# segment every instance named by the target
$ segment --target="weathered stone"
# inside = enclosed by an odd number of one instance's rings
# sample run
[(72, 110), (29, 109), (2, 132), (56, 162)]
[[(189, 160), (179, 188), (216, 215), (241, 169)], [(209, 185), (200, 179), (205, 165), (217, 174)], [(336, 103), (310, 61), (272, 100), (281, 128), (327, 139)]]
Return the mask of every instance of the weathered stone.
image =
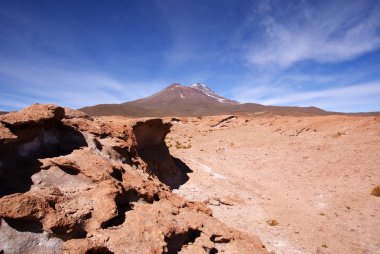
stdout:
[[(2, 221), (0, 228), (0, 249), (7, 253), (171, 253), (215, 253), (219, 251), (227, 253), (266, 253), (259, 240), (231, 229), (213, 217), (210, 209), (204, 203), (188, 201), (172, 192), (170, 187), (177, 187), (186, 180), (183, 168), (184, 164), (171, 156), (164, 141), (166, 135), (170, 130), (170, 126), (157, 119), (140, 122), (133, 126), (117, 123), (103, 122), (67, 109), (65, 119), (63, 109), (53, 105), (34, 105), (23, 110), (0, 117), (5, 126), (0, 125), (0, 140), (17, 139), (14, 143), (0, 143), (0, 159), (3, 172), (0, 176), (0, 217)], [(7, 124), (20, 136), (13, 136), (13, 132), (7, 131)], [(44, 138), (47, 134), (50, 138), (49, 143)], [(30, 128), (28, 132), (21, 131)]]

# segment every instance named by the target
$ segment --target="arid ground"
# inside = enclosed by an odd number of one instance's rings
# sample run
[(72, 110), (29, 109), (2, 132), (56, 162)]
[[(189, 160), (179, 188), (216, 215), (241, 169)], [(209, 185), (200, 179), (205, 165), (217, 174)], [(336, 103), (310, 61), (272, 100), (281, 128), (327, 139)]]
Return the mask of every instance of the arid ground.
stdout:
[[(358, 253), (380, 253), (380, 198), (370, 194), (372, 189), (380, 183), (380, 117), (348, 116), (284, 117), (238, 116), (218, 124), (225, 116), (216, 117), (186, 118), (174, 119), (172, 130), (166, 138), (171, 154), (185, 162), (193, 172), (189, 174), (190, 179), (175, 192), (189, 199), (203, 201), (213, 210), (214, 216), (230, 226), (250, 234), (259, 236), (269, 250), (278, 253), (331, 253), (335, 254)], [(124, 118), (113, 118), (115, 122)]]
[(34, 104), (27, 108), (0, 116), (0, 253), (148, 253), (241, 253), (314, 254), (380, 253), (380, 117), (339, 115), (321, 116), (274, 116), (258, 114), (251, 116), (227, 116), (150, 119), (118, 117), (99, 117), (94, 119), (78, 111), (49, 104)]

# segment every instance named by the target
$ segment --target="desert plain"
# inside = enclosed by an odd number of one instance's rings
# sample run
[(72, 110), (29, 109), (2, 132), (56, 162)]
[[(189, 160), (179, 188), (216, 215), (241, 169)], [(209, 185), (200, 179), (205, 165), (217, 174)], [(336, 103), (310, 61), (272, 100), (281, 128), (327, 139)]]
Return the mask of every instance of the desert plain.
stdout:
[[(279, 254), (328, 253), (335, 254), (358, 253), (380, 253), (380, 198), (370, 194), (372, 189), (380, 184), (380, 116), (356, 116), (340, 115), (304, 117), (284, 116), (229, 116), (163, 118), (165, 122), (172, 122), (171, 131), (165, 139), (172, 155), (186, 163), (192, 172), (188, 174), (189, 180), (178, 188), (174, 192), (190, 200), (202, 201), (212, 209), (214, 216), (231, 227), (260, 238), (270, 252)], [(133, 122), (138, 120), (121, 117), (102, 117), (103, 121), (117, 122), (122, 121)]]
[(192, 117), (132, 118), (121, 116), (90, 117), (82, 112), (49, 104), (36, 104), (21, 110), (0, 116), (0, 177), (0, 253), (167, 253), (240, 253), (314, 254), (380, 253), (380, 117), (367, 115), (281, 116), (268, 112), (245, 115), (225, 115)]

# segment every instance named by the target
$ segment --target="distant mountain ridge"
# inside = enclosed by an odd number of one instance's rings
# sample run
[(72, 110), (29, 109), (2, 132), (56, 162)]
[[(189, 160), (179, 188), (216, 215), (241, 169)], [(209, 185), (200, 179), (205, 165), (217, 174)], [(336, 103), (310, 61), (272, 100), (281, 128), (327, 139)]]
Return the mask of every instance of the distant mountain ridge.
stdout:
[(199, 116), (212, 115), (235, 114), (270, 115), (325, 115), (331, 113), (315, 107), (295, 107), (269, 106), (253, 103), (240, 103), (236, 101), (228, 99), (217, 94), (206, 85), (199, 83), (192, 84), (191, 86), (185, 86), (178, 83), (174, 83), (162, 90), (150, 96), (136, 100), (119, 104), (102, 104), (81, 108), (80, 110), (92, 116), (108, 116), (115, 115), (135, 117), (151, 117), (174, 116)]

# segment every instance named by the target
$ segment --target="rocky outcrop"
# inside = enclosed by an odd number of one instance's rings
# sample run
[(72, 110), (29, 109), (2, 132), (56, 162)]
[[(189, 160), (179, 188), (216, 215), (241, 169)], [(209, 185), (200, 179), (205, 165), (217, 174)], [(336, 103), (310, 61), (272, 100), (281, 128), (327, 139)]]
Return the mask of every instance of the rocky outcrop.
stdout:
[(188, 168), (178, 159), (171, 157), (164, 141), (166, 135), (170, 130), (170, 125), (158, 119), (139, 122), (132, 126), (121, 123), (112, 123), (94, 119), (80, 112), (70, 109), (64, 109), (55, 105), (33, 105), (25, 109), (0, 116), (0, 253), (180, 253), (266, 253), (259, 240), (231, 229), (213, 217), (209, 208), (201, 203), (188, 201), (171, 192), (171, 188), (176, 188), (187, 179)]
[(151, 173), (158, 177), (159, 180), (169, 186), (177, 189), (180, 185), (188, 180), (187, 172), (188, 173), (192, 171), (183, 163), (178, 159), (172, 158), (164, 141), (166, 136), (170, 131), (171, 124), (167, 123), (163, 124), (161, 119), (153, 119), (142, 122), (137, 122), (133, 127), (133, 133), (137, 142), (137, 146), (136, 146), (139, 156), (147, 163), (147, 167)]
[(225, 118), (224, 118), (216, 123), (216, 124), (211, 125), (211, 127), (218, 127), (222, 124), (225, 124), (230, 122), (235, 119), (237, 119), (237, 116), (229, 116)]

